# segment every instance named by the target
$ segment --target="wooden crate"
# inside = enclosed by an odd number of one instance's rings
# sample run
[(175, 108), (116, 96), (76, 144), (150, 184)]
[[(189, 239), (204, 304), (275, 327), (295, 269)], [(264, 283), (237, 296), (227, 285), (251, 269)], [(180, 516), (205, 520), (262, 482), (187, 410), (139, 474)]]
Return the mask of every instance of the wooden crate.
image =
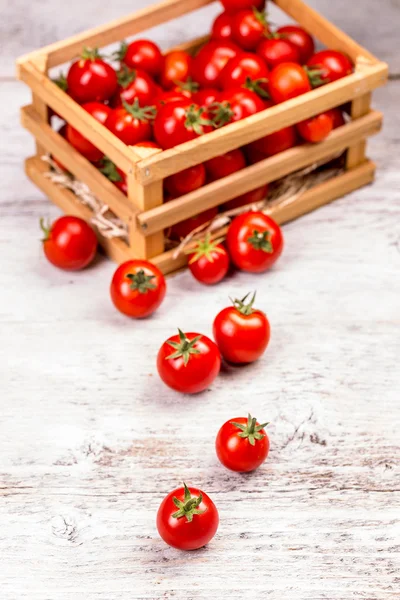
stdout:
[[(301, 193), (291, 205), (275, 205), (271, 210), (272, 215), (280, 224), (293, 219), (329, 202), (372, 181), (374, 177), (374, 164), (366, 158), (366, 138), (380, 130), (383, 115), (371, 109), (371, 91), (387, 82), (389, 68), (332, 24), (300, 0), (274, 0), (275, 4), (327, 46), (347, 53), (356, 65), (354, 73), (344, 78), (192, 141), (166, 151), (125, 145), (54, 84), (48, 76), (49, 69), (76, 58), (84, 46), (103, 47), (209, 4), (215, 0), (166, 0), (161, 3), (34, 52), (19, 59), (17, 65), (18, 77), (32, 89), (32, 105), (22, 108), (22, 124), (36, 139), (37, 155), (26, 160), (26, 173), (63, 211), (91, 220), (91, 212), (73, 193), (57, 185), (45, 176), (49, 166), (40, 158), (45, 153), (50, 153), (66, 166), (75, 177), (87, 184), (93, 193), (128, 225), (129, 240), (99, 238), (109, 257), (119, 262), (132, 258), (149, 258), (167, 274), (181, 267), (187, 262), (184, 255), (175, 256), (173, 250), (165, 251), (163, 229), (253, 189), (347, 150), (345, 173)], [(321, 112), (350, 102), (351, 121), (332, 132), (328, 138), (319, 144), (295, 147), (163, 205), (163, 179), (172, 174), (241, 146)], [(49, 126), (49, 107), (82, 133), (128, 175), (128, 196), (122, 193), (56, 132)], [(209, 39), (204, 37), (178, 47), (193, 52)]]

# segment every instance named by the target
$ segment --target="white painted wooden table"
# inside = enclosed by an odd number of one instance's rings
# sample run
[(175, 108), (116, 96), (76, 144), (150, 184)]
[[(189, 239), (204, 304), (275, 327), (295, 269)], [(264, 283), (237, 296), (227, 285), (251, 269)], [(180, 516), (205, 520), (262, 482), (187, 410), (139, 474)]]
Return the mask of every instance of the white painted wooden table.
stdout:
[[(34, 148), (29, 136), (18, 127), (17, 108), (29, 99), (27, 90), (12, 78), (15, 56), (143, 5), (146, 1), (56, 3), (44, 0), (40, 3), (16, 2), (2, 5), (0, 77), (1, 210), (0, 329), (1, 400), (0, 435), (0, 593), (1, 600), (106, 600), (260, 598), (292, 600), (382, 600), (400, 598), (399, 355), (400, 239), (399, 108), (398, 0), (360, 3), (313, 1), (322, 11), (390, 64), (394, 80), (376, 95), (376, 106), (387, 114), (384, 134), (372, 141), (370, 153), (379, 166), (377, 183), (285, 227), (286, 250), (277, 268), (261, 278), (240, 273), (216, 288), (200, 288), (186, 272), (168, 281), (169, 292), (163, 308), (149, 321), (131, 322), (114, 312), (107, 293), (114, 265), (103, 259), (85, 273), (66, 274), (50, 267), (40, 252), (38, 217), (56, 217), (57, 211), (23, 176), (22, 161)], [(183, 397), (165, 388), (156, 376), (155, 357), (159, 344), (180, 326), (210, 334), (213, 317), (232, 295), (243, 294), (257, 288), (259, 306), (267, 311), (273, 327), (272, 343), (264, 360), (251, 367), (225, 370), (208, 392), (196, 397)], [(165, 546), (156, 533), (155, 514), (163, 495), (183, 480), (207, 490), (218, 505), (222, 522), (217, 536), (207, 549), (185, 555)], [(270, 422), (271, 454), (265, 467), (248, 476), (233, 475), (217, 463), (213, 445), (217, 429), (226, 419), (250, 412)], [(154, 36), (166, 45), (199, 32), (199, 21), (157, 29)], [(202, 12), (203, 30), (214, 8)]]

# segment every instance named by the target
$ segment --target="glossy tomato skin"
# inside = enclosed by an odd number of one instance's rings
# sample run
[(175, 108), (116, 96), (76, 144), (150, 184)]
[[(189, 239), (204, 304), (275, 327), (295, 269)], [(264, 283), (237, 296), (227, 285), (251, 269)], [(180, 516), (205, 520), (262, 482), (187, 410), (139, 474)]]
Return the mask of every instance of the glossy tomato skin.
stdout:
[(318, 143), (325, 139), (333, 129), (333, 119), (329, 112), (325, 112), (305, 120), (296, 125), (297, 130), (302, 139), (311, 143)]
[(253, 142), (246, 147), (245, 151), (249, 161), (253, 164), (268, 157), (272, 156), (295, 146), (298, 140), (296, 130), (294, 126), (289, 126)]
[[(275, 221), (261, 212), (247, 212), (236, 217), (232, 222), (228, 230), (227, 239), (227, 246), (232, 261), (239, 269), (250, 272), (257, 273), (263, 272), (270, 268), (279, 258), (283, 250), (283, 236), (280, 228)], [(255, 235), (264, 236), (269, 243), (270, 247), (268, 251), (257, 247), (249, 240), (254, 239)]]
[(136, 69), (128, 71), (124, 71), (121, 76), (120, 80), (121, 82), (114, 97), (112, 99), (112, 106), (115, 107), (121, 106), (123, 101), (124, 101), (131, 105), (138, 99), (139, 105), (143, 107), (152, 105), (157, 95), (157, 89), (154, 81), (149, 74), (142, 70)]
[(234, 15), (232, 25), (232, 38), (243, 50), (250, 51), (254, 51), (265, 36), (268, 35), (268, 26), (263, 14), (259, 13), (253, 9), (247, 9), (240, 11)]
[(178, 549), (187, 551), (199, 549), (209, 543), (216, 533), (219, 525), (219, 516), (218, 511), (214, 503), (208, 495), (197, 488), (189, 486), (189, 491), (193, 497), (198, 497), (202, 494), (202, 501), (198, 507), (202, 514), (195, 514), (192, 521), (190, 523), (185, 516), (178, 518), (172, 516), (177, 513), (177, 507), (174, 502), (174, 497), (184, 503), (185, 492), (184, 488), (178, 488), (167, 495), (160, 505), (157, 515), (157, 527), (160, 537), (170, 546)]
[(237, 55), (241, 52), (240, 48), (233, 42), (229, 40), (219, 41), (221, 40), (212, 40), (204, 45), (194, 59), (192, 67), (195, 81), (199, 83), (202, 88), (217, 87), (219, 75), (229, 60)]
[(230, 267), (230, 259), (225, 247), (221, 244), (219, 244), (207, 255), (203, 255), (196, 259), (191, 259), (189, 262), (189, 268), (193, 276), (201, 283), (208, 285), (213, 285), (218, 283), (226, 277)]
[[(167, 103), (160, 108), (154, 122), (154, 136), (157, 142), (163, 149), (167, 149), (183, 143), (197, 138), (199, 134), (193, 127), (187, 124), (189, 112), (194, 110), (201, 118), (201, 122), (206, 122), (210, 120), (208, 113), (190, 101), (190, 99), (185, 99), (184, 101)], [(204, 134), (213, 130), (212, 125), (200, 125), (200, 131)]]
[(301, 56), (297, 47), (289, 40), (277, 38), (278, 39), (273, 38), (271, 39), (263, 39), (257, 47), (257, 55), (259, 55), (268, 67), (271, 70), (279, 64), (286, 62), (301, 63)]
[(247, 418), (243, 417), (237, 417), (228, 421), (222, 426), (217, 435), (216, 442), (216, 451), (219, 461), (227, 468), (236, 472), (250, 472), (261, 466), (265, 461), (268, 456), (270, 445), (269, 439), (264, 429), (260, 429), (260, 433), (264, 436), (261, 440), (255, 440), (254, 445), (251, 445), (248, 439), (244, 439), (239, 436), (241, 430), (232, 423), (239, 423), (245, 426), (247, 423)]
[(159, 47), (155, 43), (150, 40), (144, 39), (136, 40), (129, 44), (126, 50), (126, 53), (122, 62), (132, 69), (139, 69), (144, 71), (154, 78), (158, 77), (161, 73), (164, 62), (163, 56)]
[(306, 64), (314, 53), (315, 49), (314, 41), (311, 35), (303, 28), (297, 25), (288, 25), (280, 27), (277, 31), (277, 34), (288, 40), (297, 47), (300, 53), (300, 61), (302, 65)]
[(354, 66), (352, 62), (348, 56), (340, 51), (332, 50), (323, 50), (315, 54), (308, 60), (307, 65), (309, 67), (320, 70), (320, 77), (324, 83), (330, 83), (349, 75), (353, 72)]
[(269, 76), (269, 90), (272, 100), (277, 104), (311, 91), (311, 85), (306, 71), (299, 64), (287, 62), (277, 65), (271, 72)]
[(206, 161), (205, 168), (207, 174), (207, 178), (209, 182), (215, 181), (223, 178), (246, 167), (246, 160), (243, 153), (240, 149), (236, 149)]
[(211, 31), (211, 38), (217, 40), (228, 40), (232, 39), (232, 23), (233, 19), (232, 15), (226, 12), (223, 12), (214, 20)]
[(219, 101), (220, 91), (214, 88), (207, 88), (198, 91), (193, 94), (192, 98), (195, 103), (201, 107), (206, 107), (206, 108)]
[(82, 219), (72, 216), (63, 216), (55, 221), (47, 232), (43, 243), (43, 247), (46, 258), (54, 265), (59, 268), (68, 271), (77, 271), (85, 268), (92, 262), (96, 254), (97, 248), (97, 239), (95, 234), (91, 227)]
[(226, 65), (222, 71), (219, 78), (219, 85), (222, 90), (226, 90), (240, 87), (246, 84), (248, 80), (255, 81), (263, 79), (268, 80), (269, 71), (263, 59), (255, 54), (249, 53), (243, 53), (231, 59)]
[(157, 96), (154, 101), (154, 105), (158, 111), (163, 105), (176, 102), (186, 101), (187, 97), (180, 91), (173, 90), (165, 91)]
[(186, 82), (190, 76), (192, 71), (193, 59), (186, 51), (173, 51), (165, 55), (160, 79), (162, 87), (167, 90), (175, 87), (177, 82)]
[(72, 64), (68, 72), (67, 76), (68, 94), (76, 101), (81, 104), (89, 102), (104, 102), (108, 100), (115, 94), (117, 87), (117, 77), (114, 69), (100, 58), (89, 59), (82, 58)]
[(152, 128), (149, 121), (136, 118), (123, 107), (117, 107), (111, 111), (106, 121), (105, 126), (115, 135), (127, 145), (135, 145), (141, 141), (150, 140), (152, 136)]
[(260, 10), (264, 9), (265, 5), (265, 0), (220, 0), (225, 10), (231, 13), (235, 13), (240, 10), (253, 8), (253, 6)]
[(168, 233), (168, 237), (173, 240), (179, 241), (185, 238), (195, 229), (208, 222), (212, 220), (217, 216), (218, 212), (218, 208), (214, 207), (207, 210), (201, 213), (194, 217), (187, 219), (176, 224), (171, 227)]
[(199, 164), (172, 175), (165, 179), (164, 184), (166, 189), (172, 197), (177, 197), (189, 193), (198, 189), (204, 185), (206, 181), (206, 172), (203, 164)]
[(333, 129), (335, 129), (339, 127), (344, 125), (346, 122), (342, 112), (339, 108), (335, 108), (328, 111), (327, 111), (330, 115), (332, 119), (333, 123)]
[(262, 201), (267, 198), (269, 187), (267, 183), (266, 185), (262, 186), (235, 198), (226, 203), (222, 206), (223, 210), (233, 210), (240, 207), (250, 204), (254, 204)]
[[(162, 380), (166, 385), (175, 390), (183, 393), (192, 394), (200, 393), (210, 386), (219, 373), (221, 365), (220, 353), (215, 343), (207, 337), (202, 334), (200, 338), (194, 345), (194, 349), (200, 351), (195, 354), (191, 354), (186, 365), (182, 356), (175, 358), (169, 358), (174, 352), (174, 348), (167, 342), (172, 342), (179, 343), (180, 339), (179, 335), (175, 335), (168, 339), (160, 348), (157, 359), (157, 366), (158, 372)], [(200, 334), (191, 332), (184, 335), (190, 342)]]
[(233, 113), (230, 122), (236, 122), (262, 111), (265, 110), (268, 105), (253, 91), (243, 88), (235, 88), (221, 92), (220, 99), (220, 103), (229, 107)]
[(155, 142), (150, 140), (146, 140), (139, 142), (134, 145), (141, 147), (145, 147), (149, 148), (160, 149), (161, 150), (160, 146)]
[[(164, 276), (156, 266), (145, 260), (130, 260), (120, 265), (115, 272), (110, 287), (110, 293), (112, 301), (117, 310), (123, 314), (132, 318), (146, 318), (155, 312), (162, 302), (166, 293), (166, 284)], [(148, 284), (139, 285), (141, 281), (148, 281)]]
[[(73, 128), (70, 124), (67, 124), (66, 134), (66, 138), (72, 146), (88, 160), (91, 162), (97, 162), (103, 157), (104, 153), (95, 146), (77, 130)], [(100, 123), (105, 124), (112, 110), (111, 108), (98, 102), (90, 102), (82, 105), (82, 108), (95, 118)]]

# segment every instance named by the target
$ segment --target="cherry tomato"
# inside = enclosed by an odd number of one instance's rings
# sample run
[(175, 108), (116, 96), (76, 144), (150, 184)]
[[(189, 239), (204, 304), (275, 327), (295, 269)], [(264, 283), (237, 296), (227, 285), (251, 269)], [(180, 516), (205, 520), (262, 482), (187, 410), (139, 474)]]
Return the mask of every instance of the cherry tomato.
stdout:
[(135, 144), (135, 146), (144, 147), (150, 148), (159, 149), (161, 150), (160, 146), (153, 141), (149, 140), (145, 140)]
[(100, 172), (104, 175), (119, 189), (125, 194), (127, 194), (127, 181), (126, 174), (119, 168), (107, 157), (103, 157), (99, 164), (99, 168)]
[(223, 69), (219, 78), (219, 85), (223, 91), (243, 86), (254, 91), (263, 97), (268, 98), (268, 78), (269, 72), (262, 58), (256, 55), (249, 53), (242, 53), (242, 54), (230, 60)]
[[(66, 138), (70, 144), (88, 160), (91, 162), (97, 162), (103, 157), (104, 153), (100, 150), (86, 138), (77, 130), (73, 128), (70, 124), (67, 124)], [(81, 107), (102, 124), (106, 124), (108, 118), (112, 111), (111, 108), (98, 102), (90, 102), (83, 105)]]
[(109, 130), (127, 145), (133, 146), (139, 142), (152, 138), (152, 131), (151, 122), (154, 117), (155, 112), (154, 107), (139, 107), (137, 98), (132, 106), (123, 101), (123, 106), (112, 110), (105, 124)]
[(222, 155), (212, 158), (205, 163), (205, 168), (207, 175), (209, 181), (214, 181), (225, 177), (246, 167), (246, 161), (243, 153), (239, 148)]
[(194, 59), (193, 64), (193, 71), (196, 80), (202, 88), (216, 87), (219, 76), (221, 72), (229, 60), (241, 52), (240, 48), (236, 44), (229, 40), (219, 41), (221, 40), (212, 40), (204, 45)]
[(174, 89), (172, 90), (166, 91), (160, 94), (155, 98), (154, 102), (157, 112), (163, 105), (175, 102), (186, 101), (187, 97), (180, 91)]
[(164, 149), (168, 149), (188, 141), (195, 139), (200, 136), (213, 130), (213, 123), (208, 113), (197, 105), (187, 99), (184, 101), (167, 103), (160, 108), (154, 122), (154, 136), (158, 144)]
[(137, 69), (131, 70), (124, 65), (123, 66), (117, 75), (119, 85), (116, 94), (112, 100), (112, 104), (114, 107), (121, 106), (123, 101), (127, 102), (129, 104), (133, 104), (137, 98), (139, 105), (143, 107), (152, 105), (157, 95), (157, 91), (155, 83), (151, 77), (144, 71)]
[(229, 253), (233, 262), (239, 269), (250, 272), (258, 273), (263, 272), (270, 268), (277, 260), (280, 256), (284, 245), (282, 232), (278, 224), (268, 216), (261, 212), (247, 212), (236, 217), (232, 222), (228, 230), (227, 237), (227, 245)]
[(67, 77), (68, 93), (74, 100), (81, 104), (89, 102), (103, 102), (109, 100), (114, 94), (117, 88), (118, 83), (116, 74), (114, 69), (102, 59), (97, 49), (92, 50), (85, 48), (80, 59), (72, 64), (68, 72)]
[(256, 93), (248, 89), (242, 88), (235, 88), (220, 93), (220, 102), (213, 108), (214, 118), (214, 122), (217, 127), (221, 127), (229, 123), (238, 121), (262, 111), (268, 106)]
[(176, 224), (171, 227), (168, 233), (168, 237), (172, 240), (179, 241), (186, 238), (192, 231), (214, 219), (218, 213), (218, 208), (214, 207), (203, 212), (194, 217), (187, 219)]
[(120, 50), (119, 55), (120, 60), (131, 69), (139, 69), (147, 73), (152, 77), (156, 78), (160, 75), (163, 67), (164, 60), (160, 48), (152, 41), (145, 39), (140, 39), (134, 41), (128, 45), (123, 43)]
[(266, 199), (267, 197), (269, 187), (267, 183), (266, 185), (262, 186), (235, 198), (226, 203), (221, 208), (226, 211), (231, 210), (250, 204), (254, 204)]
[(276, 33), (283, 39), (287, 39), (297, 47), (300, 53), (300, 63), (304, 66), (314, 53), (315, 49), (314, 41), (311, 35), (303, 28), (297, 25), (288, 25), (279, 28)]
[(215, 343), (205, 336), (197, 333), (184, 333), (179, 329), (179, 335), (171, 336), (161, 347), (157, 359), (158, 373), (165, 384), (177, 391), (190, 394), (198, 393), (208, 388), (219, 373), (221, 364), (220, 354)]
[(157, 513), (157, 528), (160, 536), (168, 545), (181, 550), (196, 550), (208, 544), (215, 535), (219, 524), (219, 516), (216, 506), (209, 496), (197, 488), (188, 487), (184, 484), (184, 488), (179, 488), (169, 493), (162, 502)]
[(240, 10), (250, 8), (254, 6), (259, 10), (264, 9), (265, 5), (265, 0), (220, 0), (225, 10), (231, 13), (235, 13)]
[(297, 135), (295, 127), (289, 126), (257, 140), (248, 145), (245, 150), (247, 157), (252, 164), (259, 161), (284, 151), (293, 147), (297, 144)]
[(286, 62), (301, 63), (301, 59), (300, 52), (297, 47), (289, 39), (270, 38), (268, 39), (263, 39), (257, 47), (257, 53), (265, 62), (269, 69), (272, 69), (279, 64)]
[(174, 198), (191, 192), (203, 186), (206, 180), (206, 171), (203, 164), (198, 164), (170, 176), (165, 179), (164, 184), (166, 189)]
[(333, 129), (335, 129), (339, 127), (344, 125), (346, 123), (342, 110), (338, 108), (335, 108), (328, 111), (327, 111), (330, 115), (332, 119), (333, 123)]
[(312, 90), (312, 88), (307, 73), (299, 64), (287, 62), (277, 65), (271, 72), (269, 76), (269, 90), (272, 100), (277, 104), (298, 96)]
[(243, 417), (235, 418), (226, 422), (218, 432), (216, 440), (216, 452), (219, 459), (222, 464), (229, 469), (238, 472), (250, 472), (261, 466), (268, 456), (270, 445), (269, 439), (264, 429), (269, 423), (260, 424), (249, 413), (248, 418)]
[(189, 261), (189, 268), (193, 276), (200, 282), (207, 285), (212, 285), (217, 283), (224, 279), (229, 270), (230, 264), (230, 260), (227, 252), (224, 246), (216, 241), (211, 241), (208, 233), (203, 240), (198, 242), (194, 248), (190, 251), (191, 257)]
[(43, 219), (40, 222), (41, 228), (44, 234), (43, 243), (43, 249), (46, 257), (52, 264), (61, 269), (68, 271), (75, 271), (83, 269), (89, 265), (93, 260), (96, 254), (97, 248), (97, 239), (95, 234), (91, 227), (82, 219), (72, 216), (63, 216), (55, 221), (51, 226), (45, 226)]
[(232, 23), (232, 38), (241, 48), (247, 51), (255, 51), (255, 50), (261, 41), (269, 32), (268, 22), (267, 21), (264, 13), (259, 11), (254, 7), (251, 9), (247, 9), (240, 11), (234, 15)]
[(162, 87), (167, 90), (173, 88), (176, 84), (176, 82), (186, 82), (192, 72), (193, 57), (184, 51), (173, 51), (165, 55), (160, 79)]
[(166, 284), (164, 276), (158, 268), (150, 262), (143, 260), (129, 260), (118, 267), (114, 274), (110, 288), (110, 292), (111, 298), (116, 308), (122, 313), (130, 317), (137, 318), (144, 318), (149, 316), (155, 312), (162, 302), (166, 293)]
[(316, 143), (321, 141), (327, 137), (333, 128), (333, 119), (329, 112), (325, 112), (305, 120), (296, 125), (297, 130), (302, 139), (311, 143)]
[(353, 72), (354, 66), (349, 57), (345, 54), (339, 51), (333, 50), (323, 50), (315, 54), (308, 60), (307, 65), (309, 67), (320, 71), (319, 76), (323, 83), (328, 83), (333, 82), (350, 74)]
[(223, 40), (232, 39), (232, 25), (233, 19), (232, 15), (226, 12), (223, 12), (218, 16), (213, 23), (211, 31), (211, 38), (217, 40)]

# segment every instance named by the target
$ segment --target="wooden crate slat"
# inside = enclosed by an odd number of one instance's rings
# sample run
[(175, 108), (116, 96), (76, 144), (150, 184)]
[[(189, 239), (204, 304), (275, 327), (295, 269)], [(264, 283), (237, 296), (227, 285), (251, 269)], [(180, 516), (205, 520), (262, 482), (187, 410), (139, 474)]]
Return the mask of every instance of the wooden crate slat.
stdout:
[[(348, 149), (346, 160), (346, 166), (350, 169), (363, 162), (366, 158), (366, 144), (365, 140), (362, 140)], [(354, 100), (351, 104), (350, 114), (352, 119), (358, 119), (362, 117), (370, 111), (371, 101), (372, 95), (369, 93)]]

